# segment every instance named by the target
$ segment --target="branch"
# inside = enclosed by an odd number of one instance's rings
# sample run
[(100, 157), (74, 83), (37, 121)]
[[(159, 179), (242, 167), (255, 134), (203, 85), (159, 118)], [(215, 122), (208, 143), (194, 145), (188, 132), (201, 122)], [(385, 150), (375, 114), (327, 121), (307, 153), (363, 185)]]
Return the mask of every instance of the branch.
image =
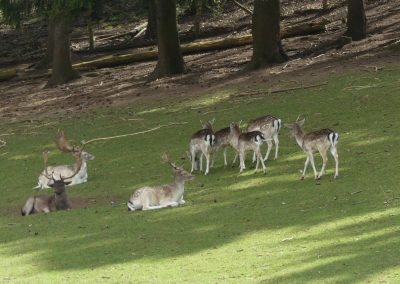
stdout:
[(296, 90), (303, 89), (308, 89), (317, 87), (327, 85), (327, 82), (326, 82), (318, 84), (305, 86), (300, 86), (282, 89), (268, 90), (258, 90), (244, 93), (234, 94), (230, 96), (233, 97), (241, 97), (258, 95), (265, 94), (269, 94), (278, 93)]
[(7, 144), (5, 141), (0, 139), (0, 148), (5, 147)]
[(251, 15), (254, 13), (251, 10), (242, 4), (238, 2), (235, 0), (233, 0), (233, 3), (242, 10), (246, 12), (247, 14)]
[(187, 122), (182, 122), (178, 123), (171, 123), (163, 125), (160, 125), (150, 129), (143, 131), (132, 133), (114, 136), (97, 138), (92, 139), (88, 141), (82, 141), (83, 146), (84, 145), (95, 142), (99, 141), (103, 141), (108, 140), (119, 138), (131, 136), (142, 134), (154, 131), (164, 127), (168, 127), (176, 125), (180, 125), (187, 124)]

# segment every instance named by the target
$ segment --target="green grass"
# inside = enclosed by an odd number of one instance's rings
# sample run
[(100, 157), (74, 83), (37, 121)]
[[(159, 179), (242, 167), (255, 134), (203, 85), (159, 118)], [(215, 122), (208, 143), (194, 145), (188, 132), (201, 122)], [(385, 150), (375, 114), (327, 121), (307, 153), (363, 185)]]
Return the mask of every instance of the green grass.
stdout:
[[(195, 101), (185, 100), (175, 104), (169, 99), (161, 105), (136, 105), (98, 110), (57, 120), (58, 124), (39, 127), (25, 123), (1, 126), (1, 133), (12, 132), (17, 134), (3, 137), (9, 145), (0, 150), (1, 193), (0, 204), (0, 283), (236, 283), (400, 283), (400, 217), (399, 198), (400, 134), (400, 67), (389, 67), (377, 73), (349, 73), (329, 79), (327, 85), (317, 89), (303, 90), (252, 98), (229, 99), (229, 94), (236, 93), (236, 89), (225, 89), (212, 94), (206, 94)], [(237, 168), (222, 168), (222, 154), (217, 155), (216, 166), (207, 177), (200, 175), (186, 187), (184, 206), (156, 211), (128, 213), (124, 204), (134, 189), (145, 184), (153, 185), (170, 182), (171, 170), (159, 162), (161, 153), (167, 151), (180, 163), (185, 155), (189, 137), (199, 126), (199, 120), (216, 116), (216, 128), (225, 126), (233, 120), (246, 120), (267, 113), (279, 115), (284, 122), (294, 121), (299, 114), (306, 117), (306, 131), (329, 126), (339, 133), (340, 178), (333, 181), (333, 160), (330, 156), (327, 174), (318, 184), (313, 180), (310, 168), (304, 182), (298, 179), (306, 157), (283, 127), (280, 137), (280, 159), (267, 162), (267, 177), (249, 170), (239, 176)], [(45, 146), (54, 149), (52, 142), (57, 128), (63, 128), (73, 141), (144, 130), (159, 124), (186, 121), (187, 125), (165, 128), (143, 135), (95, 143), (86, 148), (97, 158), (89, 164), (89, 182), (69, 189), (72, 202), (78, 198), (97, 198), (89, 206), (69, 211), (20, 217), (19, 209), (28, 196), (32, 195), (37, 176), (42, 167), (41, 151)], [(53, 151), (49, 163), (70, 162), (70, 157)], [(145, 119), (140, 121), (126, 120), (131, 117)], [(316, 161), (318, 169), (322, 160), (318, 157)], [(189, 162), (185, 159), (185, 167), (189, 169)], [(52, 118), (43, 118), (44, 124)], [(215, 110), (220, 112), (203, 114)]]

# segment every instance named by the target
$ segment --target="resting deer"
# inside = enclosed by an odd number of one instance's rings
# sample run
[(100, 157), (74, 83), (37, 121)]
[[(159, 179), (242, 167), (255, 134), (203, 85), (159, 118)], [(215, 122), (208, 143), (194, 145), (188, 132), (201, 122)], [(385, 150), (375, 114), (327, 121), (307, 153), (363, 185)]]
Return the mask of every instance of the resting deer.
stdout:
[(212, 147), (215, 143), (215, 136), (213, 130), (212, 124), (214, 120), (202, 124), (202, 129), (198, 131), (191, 136), (189, 147), (189, 156), (191, 160), (192, 165), (191, 172), (197, 169), (197, 160), (200, 155), (200, 171), (202, 171), (202, 164), (203, 154), (206, 158), (206, 166), (205, 175), (209, 174), (210, 158), (212, 150)]
[[(339, 162), (338, 157), (336, 146), (338, 142), (339, 134), (330, 129), (322, 129), (305, 134), (304, 130), (302, 128), (306, 119), (300, 121), (296, 120), (296, 122), (292, 124), (288, 124), (287, 126), (290, 130), (290, 134), (295, 138), (297, 143), (303, 150), (307, 155), (307, 157), (302, 175), (300, 180), (303, 180), (305, 175), (306, 170), (310, 161), (314, 172), (315, 179), (320, 179), (325, 172), (325, 169), (327, 161), (327, 150), (329, 149), (335, 161), (335, 173), (334, 178), (338, 178), (338, 166)], [(321, 171), (318, 174), (314, 162), (313, 153), (317, 151), (320, 153), (323, 160)]]
[(256, 173), (258, 170), (259, 162), (261, 162), (263, 169), (263, 173), (266, 174), (266, 169), (264, 161), (261, 154), (260, 147), (265, 139), (263, 135), (260, 131), (254, 131), (242, 133), (240, 129), (239, 124), (235, 123), (231, 123), (230, 127), (232, 136), (231, 145), (237, 152), (235, 156), (234, 163), (239, 155), (240, 166), (240, 174), (245, 168), (245, 155), (246, 151), (251, 150), (256, 154), (257, 161), (255, 171)]
[(36, 213), (47, 213), (58, 210), (63, 210), (72, 209), (71, 204), (65, 191), (65, 186), (71, 182), (64, 181), (61, 177), (59, 181), (52, 178), (52, 182), (47, 185), (54, 189), (54, 194), (50, 196), (35, 196), (28, 198), (21, 210), (22, 216), (25, 216)]
[[(275, 147), (275, 155), (274, 159), (278, 158), (279, 141), (278, 137), (279, 131), (281, 127), (281, 119), (271, 115), (266, 115), (252, 120), (251, 119), (248, 126), (247, 131), (259, 131), (263, 134), (267, 144), (268, 148), (265, 156), (263, 161), (267, 161), (271, 150), (273, 145), (272, 140), (274, 141)], [(253, 153), (253, 162), (257, 161), (256, 160), (256, 153)]]
[(132, 211), (139, 210), (148, 210), (159, 209), (167, 207), (174, 207), (186, 203), (183, 199), (184, 189), (184, 185), (185, 181), (193, 180), (194, 176), (186, 171), (182, 168), (177, 166), (172, 162), (170, 160), (168, 156), (165, 153), (162, 157), (163, 162), (168, 163), (172, 167), (174, 174), (175, 183), (173, 184), (164, 185), (151, 187), (148, 186), (140, 188), (135, 191), (130, 198), (127, 203), (128, 210)]
[(48, 173), (52, 173), (56, 176), (61, 176), (64, 180), (69, 182), (69, 185), (74, 185), (82, 183), (87, 182), (88, 177), (87, 168), (87, 161), (93, 160), (96, 158), (87, 152), (78, 147), (69, 145), (67, 140), (63, 131), (58, 131), (55, 142), (59, 150), (63, 152), (72, 153), (75, 159), (75, 163), (71, 165), (47, 166), (47, 159), (45, 162), (45, 167), (38, 179), (38, 184), (35, 189), (40, 188), (38, 189), (48, 188), (49, 181), (50, 181)]

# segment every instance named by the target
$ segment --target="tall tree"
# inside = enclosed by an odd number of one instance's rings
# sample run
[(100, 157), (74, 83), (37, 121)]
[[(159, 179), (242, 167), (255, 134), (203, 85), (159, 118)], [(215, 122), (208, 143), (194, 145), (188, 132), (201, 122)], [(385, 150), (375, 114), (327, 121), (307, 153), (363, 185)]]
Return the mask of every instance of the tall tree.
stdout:
[(254, 0), (254, 9), (252, 19), (253, 52), (252, 59), (250, 63), (250, 68), (255, 69), (262, 68), (271, 63), (283, 62), (288, 59), (286, 54), (284, 52), (281, 44), (280, 23), (280, 0)]
[(48, 31), (46, 49), (45, 54), (39, 62), (35, 67), (37, 69), (46, 69), (51, 68), (53, 58), (54, 46), (54, 26), (53, 22), (48, 19), (47, 18), (48, 27)]
[(184, 61), (180, 47), (176, 17), (176, 4), (175, 0), (155, 0), (156, 5), (157, 25), (158, 51), (158, 60), (157, 65), (153, 73), (153, 77), (161, 77), (176, 74), (183, 73), (185, 69)]
[(366, 38), (367, 33), (366, 28), (367, 23), (363, 0), (348, 0), (347, 28), (345, 35), (351, 37), (354, 41), (360, 40)]
[(148, 0), (148, 12), (147, 25), (145, 37), (149, 39), (156, 39), (157, 37), (157, 22), (156, 7), (155, 0)]

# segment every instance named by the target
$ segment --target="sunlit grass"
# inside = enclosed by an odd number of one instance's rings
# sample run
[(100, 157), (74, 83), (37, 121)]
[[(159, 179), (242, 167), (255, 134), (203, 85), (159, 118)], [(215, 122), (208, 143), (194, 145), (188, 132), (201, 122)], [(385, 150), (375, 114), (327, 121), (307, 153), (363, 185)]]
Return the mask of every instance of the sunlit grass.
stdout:
[[(398, 145), (400, 134), (400, 97), (393, 90), (399, 87), (400, 69), (384, 70), (369, 74), (350, 73), (332, 79), (320, 91), (302, 90), (256, 98), (228, 98), (237, 90), (227, 89), (174, 103), (169, 101), (158, 104), (103, 108), (60, 120), (60, 124), (43, 126), (32, 134), (23, 124), (1, 125), (5, 133), (17, 133), (1, 138), (7, 141), (7, 147), (0, 148), (0, 165), (2, 197), (0, 203), (0, 283), (130, 283), (347, 283), (399, 283), (400, 275), (398, 249), (400, 245), (398, 170), (400, 166), (400, 150)], [(190, 168), (185, 153), (190, 135), (199, 128), (199, 120), (216, 116), (216, 129), (224, 127), (234, 120), (246, 120), (267, 113), (279, 115), (285, 123), (294, 121), (299, 113), (306, 118), (305, 130), (309, 131), (324, 127), (332, 128), (340, 134), (338, 149), (340, 160), (339, 179), (333, 180), (333, 158), (329, 157), (327, 172), (321, 181), (315, 182), (310, 167), (304, 181), (299, 180), (306, 156), (283, 127), (281, 131), (279, 160), (266, 162), (267, 174), (254, 173), (250, 154), (247, 155), (246, 170), (240, 175), (237, 166), (224, 168), (222, 154), (218, 154), (209, 176), (197, 173), (195, 180), (187, 184), (185, 195), (186, 205), (176, 208), (157, 211), (129, 213), (125, 207), (126, 200), (135, 188), (171, 182), (171, 170), (160, 162), (160, 156), (165, 150), (180, 164)], [(42, 167), (42, 149), (50, 148), (49, 164), (73, 163), (72, 157), (57, 152), (52, 141), (58, 128), (64, 129), (72, 142), (145, 130), (160, 124), (183, 121), (188, 123), (142, 135), (90, 144), (85, 149), (97, 157), (89, 163), (89, 182), (69, 189), (71, 200), (87, 200), (83, 208), (23, 218), (19, 216), (20, 207), (32, 191)], [(351, 87), (371, 85), (371, 81), (378, 82), (380, 87), (363, 89)], [(316, 154), (315, 160), (318, 171), (321, 166), (321, 158)], [(142, 120), (128, 121), (139, 114)], [(229, 162), (234, 154), (229, 150)], [(51, 190), (44, 190), (42, 194), (50, 194)], [(268, 89), (267, 85), (256, 88)]]

